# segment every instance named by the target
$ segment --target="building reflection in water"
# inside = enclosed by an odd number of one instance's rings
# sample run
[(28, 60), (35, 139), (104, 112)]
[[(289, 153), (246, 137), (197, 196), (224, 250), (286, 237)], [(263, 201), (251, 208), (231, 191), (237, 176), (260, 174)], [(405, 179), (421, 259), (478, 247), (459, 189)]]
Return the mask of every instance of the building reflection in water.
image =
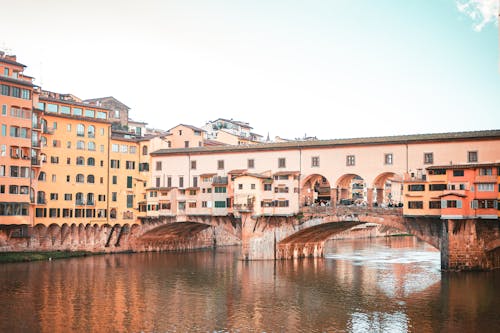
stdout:
[(483, 273), (442, 274), (439, 270), (439, 253), (410, 237), (372, 240), (334, 241), (329, 245), (326, 259), (242, 262), (237, 260), (239, 249), (227, 248), (222, 250), (181, 253), (157, 253), (106, 255), (75, 259), (0, 265), (0, 331), (47, 332), (90, 331), (105, 332), (238, 331), (367, 332), (488, 331), (500, 323), (497, 315), (500, 304), (499, 272)]

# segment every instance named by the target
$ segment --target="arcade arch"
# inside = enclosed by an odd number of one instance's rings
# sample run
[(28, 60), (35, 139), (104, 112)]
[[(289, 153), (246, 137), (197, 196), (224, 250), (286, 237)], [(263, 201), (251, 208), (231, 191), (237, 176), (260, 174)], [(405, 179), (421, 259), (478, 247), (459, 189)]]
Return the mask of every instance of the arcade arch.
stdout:
[(331, 187), (326, 177), (320, 174), (313, 174), (306, 177), (303, 182), (301, 188), (301, 205), (305, 206), (318, 205), (326, 205), (331, 203)]

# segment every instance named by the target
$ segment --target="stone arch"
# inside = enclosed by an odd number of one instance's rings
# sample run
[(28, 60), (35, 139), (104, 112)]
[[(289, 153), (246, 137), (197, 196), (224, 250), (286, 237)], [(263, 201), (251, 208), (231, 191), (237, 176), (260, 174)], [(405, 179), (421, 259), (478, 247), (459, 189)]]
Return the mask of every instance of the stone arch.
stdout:
[(61, 232), (62, 228), (57, 224), (54, 223), (50, 224), (47, 230), (47, 234), (49, 237), (51, 241), (51, 245), (53, 246), (55, 245), (57, 240), (61, 240), (61, 236), (62, 236)]
[(336, 183), (338, 203), (343, 204), (352, 204), (356, 203), (359, 204), (366, 203), (367, 201), (366, 183), (364, 178), (357, 174), (353, 173), (349, 173), (343, 175), (339, 177)]
[(391, 188), (392, 184), (391, 180), (397, 175), (393, 172), (384, 172), (376, 176), (372, 184), (372, 188), (369, 190), (373, 193), (372, 196), (372, 202), (378, 205), (385, 205), (392, 204), (392, 197)]
[(301, 185), (301, 189), (300, 202), (301, 206), (309, 206), (313, 204), (318, 204), (322, 202), (326, 202), (330, 203), (332, 201), (331, 192), (331, 185), (327, 178), (320, 174), (312, 174), (305, 177), (302, 181)]
[(43, 247), (48, 238), (48, 229), (46, 225), (39, 223), (40, 224), (36, 224), (33, 229), (34, 231), (34, 233), (37, 237), (39, 241), (40, 246), (42, 246)]

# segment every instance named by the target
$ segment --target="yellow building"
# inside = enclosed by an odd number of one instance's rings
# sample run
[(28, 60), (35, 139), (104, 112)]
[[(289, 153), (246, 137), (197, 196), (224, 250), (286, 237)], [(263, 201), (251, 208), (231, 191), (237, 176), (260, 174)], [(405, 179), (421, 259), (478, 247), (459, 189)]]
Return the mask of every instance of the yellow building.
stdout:
[(143, 184), (144, 180), (140, 177), (139, 168), (140, 161), (139, 156), (139, 144), (134, 137), (116, 135), (113, 133), (110, 141), (109, 164), (109, 209), (110, 223), (115, 224), (120, 224), (133, 223), (137, 220), (138, 214), (138, 206), (144, 186)]
[(72, 96), (42, 91), (37, 106), (43, 113), (41, 121), (42, 125), (42, 132), (40, 140), (41, 150), (41, 167), (35, 175), (37, 182), (35, 198), (36, 206), (34, 220), (34, 224), (77, 224), (82, 223), (87, 224), (104, 223), (108, 222), (109, 210), (107, 198), (108, 194), (108, 146), (110, 131), (110, 126), (107, 109), (81, 103), (78, 99)]

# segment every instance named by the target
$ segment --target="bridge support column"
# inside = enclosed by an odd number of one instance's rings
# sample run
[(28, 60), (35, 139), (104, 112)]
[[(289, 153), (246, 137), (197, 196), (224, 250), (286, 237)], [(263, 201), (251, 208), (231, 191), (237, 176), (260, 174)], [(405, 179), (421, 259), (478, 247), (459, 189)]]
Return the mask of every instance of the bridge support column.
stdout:
[(330, 197), (331, 205), (332, 207), (336, 207), (337, 203), (337, 189), (335, 188), (331, 188), (330, 193)]
[(268, 223), (265, 217), (256, 218), (254, 219), (250, 213), (242, 213), (241, 220), (242, 218), (242, 249), (241, 260), (272, 260), (276, 259), (276, 233), (269, 230), (265, 230), (264, 225)]
[(340, 199), (349, 199), (349, 192), (347, 188), (341, 188), (340, 191)]
[(489, 244), (493, 244), (499, 240), (500, 234), (500, 223), (496, 220), (488, 220), (468, 219), (466, 220), (443, 220), (441, 232), (441, 242), (440, 246), (441, 254), (441, 268), (444, 270), (464, 270), (468, 271), (475, 270), (488, 270), (500, 267), (500, 251), (496, 250)]
[(375, 189), (371, 188), (367, 188), (367, 203), (368, 207), (372, 207), (373, 205), (373, 190)]
[(376, 191), (376, 201), (378, 206), (379, 206), (383, 203), (384, 195), (384, 189), (381, 189), (377, 188)]

